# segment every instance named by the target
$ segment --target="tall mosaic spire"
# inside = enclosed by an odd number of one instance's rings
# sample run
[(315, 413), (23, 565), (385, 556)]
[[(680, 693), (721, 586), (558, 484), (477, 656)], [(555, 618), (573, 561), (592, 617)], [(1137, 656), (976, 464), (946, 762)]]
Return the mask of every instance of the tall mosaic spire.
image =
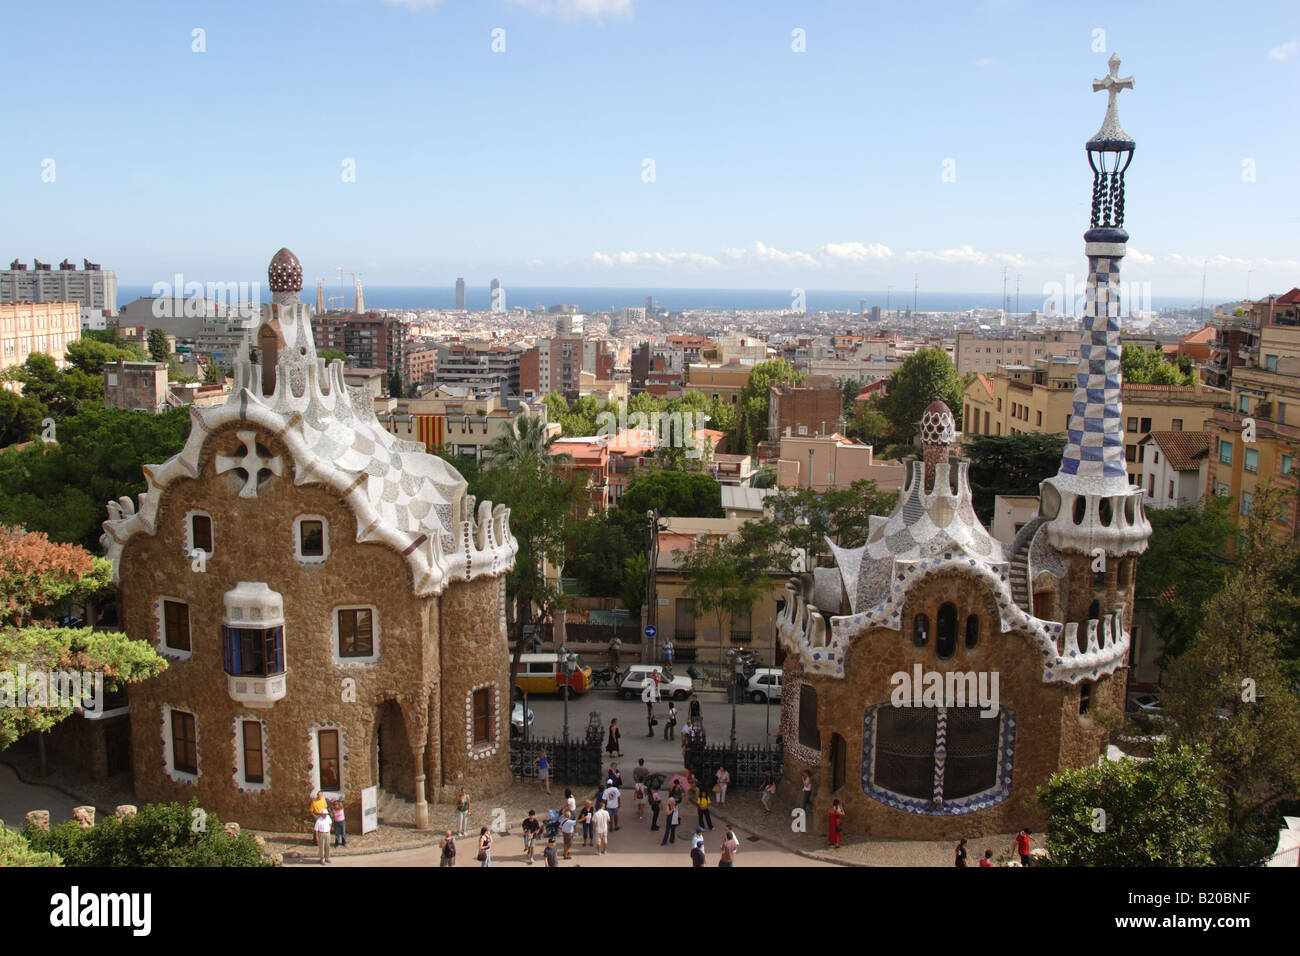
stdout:
[(1120, 125), (1117, 102), (1119, 92), (1134, 88), (1133, 77), (1119, 77), (1120, 57), (1111, 55), (1108, 75), (1093, 82), (1093, 90), (1108, 92), (1107, 112), (1100, 130), (1086, 143), (1086, 153), (1094, 175), (1090, 227), (1084, 237), (1089, 266), (1078, 371), (1066, 442), (1058, 474), (1043, 484), (1040, 515), (1049, 519), (1049, 535), (1056, 546), (1082, 550), (1144, 550), (1150, 528), (1141, 512), (1141, 491), (1129, 484), (1124, 449), (1120, 325), (1120, 268), (1129, 235), (1124, 229), (1124, 178), (1136, 146)]

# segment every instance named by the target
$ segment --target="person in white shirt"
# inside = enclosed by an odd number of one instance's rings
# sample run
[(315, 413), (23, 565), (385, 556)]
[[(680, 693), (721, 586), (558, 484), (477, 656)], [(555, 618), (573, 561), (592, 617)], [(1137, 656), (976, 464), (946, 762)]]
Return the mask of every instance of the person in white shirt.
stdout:
[(720, 765), (715, 775), (718, 791), (718, 804), (725, 804), (726, 793), (731, 779), (729, 773), (725, 770), (725, 766)]
[(599, 854), (605, 854), (608, 848), (608, 836), (610, 821), (610, 815), (602, 802), (593, 816), (596, 849)]
[(319, 850), (319, 863), (324, 864), (330, 862), (330, 839), (331, 823), (328, 811), (322, 811), (317, 817), (313, 826)]
[(563, 840), (564, 859), (570, 859), (571, 848), (576, 824), (573, 810), (566, 810), (561, 823), (561, 829)]
[(621, 802), (621, 792), (617, 786), (611, 785), (602, 793), (602, 799), (608, 812), (611, 822), (613, 831), (620, 829), (619, 822), (619, 810)]

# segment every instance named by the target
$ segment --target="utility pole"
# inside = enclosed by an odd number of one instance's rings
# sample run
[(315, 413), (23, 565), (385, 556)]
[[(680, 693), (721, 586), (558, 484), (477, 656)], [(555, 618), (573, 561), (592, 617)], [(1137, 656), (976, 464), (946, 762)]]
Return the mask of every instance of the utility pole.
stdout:
[(1003, 277), (1003, 310), (1004, 316), (1009, 310), (1009, 302), (1007, 294), (1008, 271), (1008, 267), (1004, 266)]
[(1018, 273), (1017, 277), (1016, 292), (1016, 314), (1020, 315), (1019, 302), (1020, 286), (1021, 274)]
[(919, 274), (914, 273), (914, 294), (913, 315), (915, 315), (917, 311), (917, 299), (919, 287)]

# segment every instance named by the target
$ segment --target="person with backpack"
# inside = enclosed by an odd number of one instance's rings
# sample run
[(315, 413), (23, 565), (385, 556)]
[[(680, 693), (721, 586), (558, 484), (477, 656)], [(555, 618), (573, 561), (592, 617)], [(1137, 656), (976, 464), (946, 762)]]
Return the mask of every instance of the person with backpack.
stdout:
[(451, 867), (455, 865), (456, 847), (452, 832), (449, 830), (445, 832), (444, 838), (440, 843), (440, 867)]

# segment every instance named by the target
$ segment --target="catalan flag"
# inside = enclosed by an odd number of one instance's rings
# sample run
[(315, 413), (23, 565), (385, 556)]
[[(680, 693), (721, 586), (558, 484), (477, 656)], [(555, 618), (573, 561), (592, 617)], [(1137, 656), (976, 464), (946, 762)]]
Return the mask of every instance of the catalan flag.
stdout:
[(432, 452), (445, 442), (445, 416), (439, 415), (416, 415), (418, 440), (425, 444), (427, 450)]

